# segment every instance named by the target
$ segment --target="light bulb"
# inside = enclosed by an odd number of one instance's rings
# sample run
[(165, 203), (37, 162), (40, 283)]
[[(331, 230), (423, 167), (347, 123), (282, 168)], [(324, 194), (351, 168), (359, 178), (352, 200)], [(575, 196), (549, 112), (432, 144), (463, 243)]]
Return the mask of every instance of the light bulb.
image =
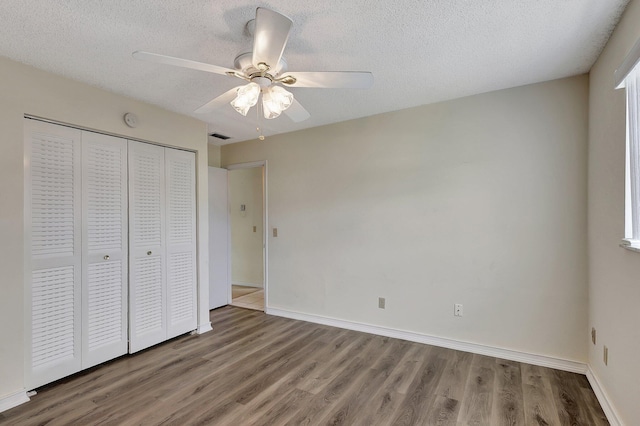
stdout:
[(257, 103), (260, 92), (260, 86), (257, 84), (252, 82), (238, 89), (236, 98), (230, 102), (234, 109), (246, 117), (249, 109)]
[(263, 92), (263, 114), (266, 119), (272, 119), (278, 117), (281, 113), (283, 111), (290, 107), (293, 101), (293, 95), (282, 87), (276, 86), (271, 86)]

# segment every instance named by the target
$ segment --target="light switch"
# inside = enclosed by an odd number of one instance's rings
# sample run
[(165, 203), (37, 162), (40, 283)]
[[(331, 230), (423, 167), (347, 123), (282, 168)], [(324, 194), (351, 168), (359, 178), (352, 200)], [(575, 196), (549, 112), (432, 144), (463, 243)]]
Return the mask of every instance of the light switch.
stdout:
[(255, 233), (257, 231), (257, 227), (255, 226), (253, 226), (253, 232)]
[(278, 237), (278, 229), (274, 227), (273, 230), (273, 237)]

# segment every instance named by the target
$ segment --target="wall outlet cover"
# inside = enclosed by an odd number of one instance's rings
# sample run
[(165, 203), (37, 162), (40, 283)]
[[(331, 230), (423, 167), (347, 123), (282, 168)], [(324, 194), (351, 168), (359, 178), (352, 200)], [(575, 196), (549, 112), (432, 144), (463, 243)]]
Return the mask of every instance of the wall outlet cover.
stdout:
[(463, 305), (461, 304), (454, 304), (454, 316), (463, 316)]

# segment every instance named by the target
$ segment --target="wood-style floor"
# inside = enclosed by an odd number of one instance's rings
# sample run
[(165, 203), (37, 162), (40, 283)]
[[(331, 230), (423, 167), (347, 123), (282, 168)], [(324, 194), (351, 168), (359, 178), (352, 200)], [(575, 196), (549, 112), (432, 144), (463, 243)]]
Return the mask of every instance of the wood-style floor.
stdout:
[(266, 315), (261, 312), (232, 307), (226, 307), (210, 312), (214, 331), (202, 335), (183, 336), (132, 356), (126, 356), (42, 388), (30, 402), (0, 414), (0, 423), (16, 425), (174, 424), (257, 425), (338, 425), (455, 425), (599, 425), (608, 423), (585, 376), (431, 346)]

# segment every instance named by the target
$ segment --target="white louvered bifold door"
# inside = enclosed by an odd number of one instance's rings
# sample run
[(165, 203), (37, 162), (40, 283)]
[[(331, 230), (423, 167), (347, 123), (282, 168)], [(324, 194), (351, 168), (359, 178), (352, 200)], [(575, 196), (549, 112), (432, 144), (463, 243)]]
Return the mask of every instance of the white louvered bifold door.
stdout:
[(166, 298), (165, 229), (165, 171), (164, 148), (135, 141), (128, 141), (129, 177), (129, 261), (130, 275), (129, 298), (129, 352), (133, 353), (166, 340)]
[(166, 178), (167, 256), (167, 338), (171, 338), (187, 332), (197, 328), (197, 310), (196, 241), (196, 209), (195, 186), (195, 153), (166, 148), (165, 152)]
[(128, 259), (127, 162), (127, 140), (110, 136), (89, 132), (82, 132), (82, 171), (83, 257), (82, 280), (83, 284), (82, 307), (82, 368), (88, 368), (126, 353), (128, 349), (128, 311), (127, 295), (128, 291)]
[(25, 264), (26, 332), (27, 338), (25, 364), (27, 389), (32, 389), (74, 373), (81, 370), (81, 187), (81, 131), (25, 118)]

